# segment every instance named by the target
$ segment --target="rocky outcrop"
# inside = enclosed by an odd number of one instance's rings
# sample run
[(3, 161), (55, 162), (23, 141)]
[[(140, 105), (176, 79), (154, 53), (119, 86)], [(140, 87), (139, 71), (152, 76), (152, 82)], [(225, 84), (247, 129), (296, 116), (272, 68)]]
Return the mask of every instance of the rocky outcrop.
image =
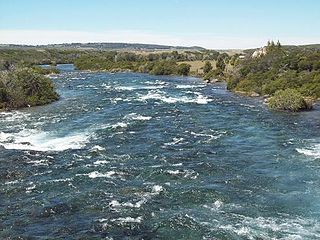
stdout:
[(267, 47), (263, 47), (257, 50), (252, 54), (252, 58), (257, 58), (263, 56), (267, 54)]

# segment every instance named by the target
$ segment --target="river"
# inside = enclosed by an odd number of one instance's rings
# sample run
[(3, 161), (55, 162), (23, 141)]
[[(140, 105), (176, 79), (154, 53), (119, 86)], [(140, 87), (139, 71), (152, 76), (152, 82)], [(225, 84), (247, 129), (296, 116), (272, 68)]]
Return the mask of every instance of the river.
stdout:
[(190, 77), (156, 76), (134, 73), (92, 73), (75, 71), (72, 65), (59, 65), (62, 74), (51, 76), (62, 99), (49, 105), (8, 112), (0, 112), (0, 238), (45, 239), (258, 239), (320, 239), (320, 106), (316, 106), (314, 111), (297, 113), (271, 112), (261, 100), (238, 96), (226, 91), (225, 84), (207, 85), (199, 79)]

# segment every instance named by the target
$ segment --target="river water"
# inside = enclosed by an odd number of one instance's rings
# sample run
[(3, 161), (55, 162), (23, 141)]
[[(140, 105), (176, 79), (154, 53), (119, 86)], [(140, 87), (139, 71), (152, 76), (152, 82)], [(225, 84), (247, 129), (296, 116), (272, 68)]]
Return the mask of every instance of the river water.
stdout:
[(188, 77), (154, 76), (134, 73), (91, 73), (75, 71), (71, 65), (59, 65), (62, 74), (51, 76), (62, 99), (52, 104), (15, 111), (0, 113), (0, 238), (39, 239), (255, 239), (320, 239), (320, 110), (318, 105), (312, 112), (291, 113), (273, 112), (268, 110), (261, 100), (237, 96), (227, 91), (224, 84), (206, 85), (199, 79)]

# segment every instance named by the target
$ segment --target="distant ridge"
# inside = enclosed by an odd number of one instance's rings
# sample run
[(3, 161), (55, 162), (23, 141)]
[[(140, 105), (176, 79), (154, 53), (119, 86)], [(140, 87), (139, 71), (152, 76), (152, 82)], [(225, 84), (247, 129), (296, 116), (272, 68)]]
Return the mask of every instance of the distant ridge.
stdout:
[(122, 50), (135, 51), (133, 50), (141, 51), (145, 51), (178, 50), (194, 50), (199, 51), (206, 50), (205, 48), (197, 46), (186, 47), (182, 46), (173, 46), (153, 44), (130, 43), (65, 43), (63, 44), (59, 44), (37, 45), (28, 45), (6, 44), (0, 44), (0, 48), (21, 49), (21, 48), (25, 49), (25, 48), (29, 49), (36, 48), (42, 48), (49, 49), (47, 48), (60, 49), (68, 49), (89, 50)]

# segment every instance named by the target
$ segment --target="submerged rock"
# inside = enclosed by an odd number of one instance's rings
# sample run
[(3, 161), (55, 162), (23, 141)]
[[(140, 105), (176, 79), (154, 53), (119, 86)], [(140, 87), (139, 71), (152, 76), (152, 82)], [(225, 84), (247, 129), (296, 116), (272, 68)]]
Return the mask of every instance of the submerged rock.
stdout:
[(76, 211), (77, 207), (73, 205), (69, 205), (65, 203), (59, 203), (59, 204), (52, 206), (48, 206), (43, 208), (38, 215), (40, 217), (49, 217), (54, 215), (65, 214), (70, 213)]

